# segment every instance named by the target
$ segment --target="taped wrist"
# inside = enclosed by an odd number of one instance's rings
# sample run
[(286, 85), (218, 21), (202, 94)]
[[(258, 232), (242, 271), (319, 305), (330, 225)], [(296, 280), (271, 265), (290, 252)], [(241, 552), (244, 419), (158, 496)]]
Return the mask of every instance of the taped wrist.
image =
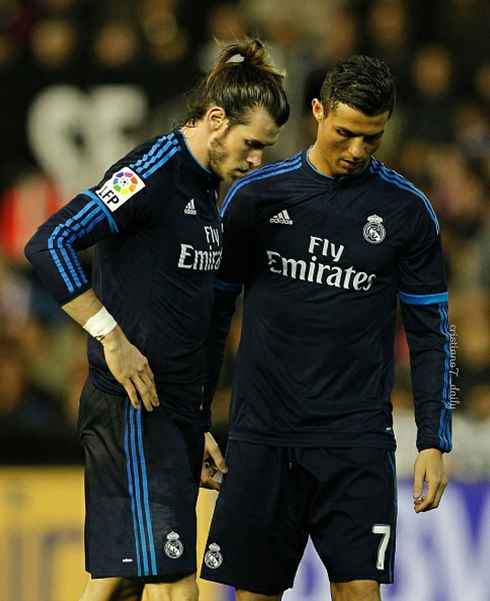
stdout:
[(117, 326), (117, 322), (115, 320), (105, 307), (102, 307), (97, 313), (87, 320), (83, 327), (91, 336), (100, 341)]

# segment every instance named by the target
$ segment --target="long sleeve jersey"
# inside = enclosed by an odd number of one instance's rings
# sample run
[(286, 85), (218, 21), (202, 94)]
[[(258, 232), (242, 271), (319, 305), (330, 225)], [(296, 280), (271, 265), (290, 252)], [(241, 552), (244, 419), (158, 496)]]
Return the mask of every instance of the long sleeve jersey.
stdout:
[[(81, 193), (44, 223), (28, 243), (25, 253), (41, 279), (62, 306), (92, 287), (99, 298), (119, 324), (127, 337), (147, 358), (154, 374), (161, 403), (185, 415), (197, 416), (202, 399), (202, 353), (213, 302), (213, 284), (222, 254), (222, 231), (217, 203), (219, 182), (191, 153), (181, 132), (176, 132), (144, 142), (110, 168), (98, 185)], [(90, 377), (96, 386), (109, 393), (124, 394), (124, 389), (113, 377), (106, 364), (101, 343), (89, 336), (88, 351)], [(92, 282), (83, 271), (76, 252), (94, 245)]]
[(217, 278), (213, 313), (205, 357), (205, 404), (207, 415), (220, 366), (224, 341), (237, 296), (244, 286), (244, 308), (241, 340), (235, 367), (231, 406), (230, 439), (283, 446), (372, 446), (395, 449), (390, 396), (394, 378), (394, 346), (397, 297), (400, 301), (410, 350), (418, 449), (437, 448), (448, 452), (451, 447), (451, 425), (448, 296), (438, 220), (426, 196), (404, 178), (372, 157), (367, 169), (357, 177), (334, 179), (315, 170), (305, 151), (286, 160), (265, 167), (237, 182), (230, 190), (221, 209), (224, 225), (224, 256)]

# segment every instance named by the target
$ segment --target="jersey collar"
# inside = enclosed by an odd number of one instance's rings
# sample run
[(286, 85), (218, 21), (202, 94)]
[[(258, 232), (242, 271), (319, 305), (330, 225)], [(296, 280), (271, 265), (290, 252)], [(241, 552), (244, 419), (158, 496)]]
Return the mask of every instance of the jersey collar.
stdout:
[(221, 182), (217, 177), (198, 160), (192, 152), (182, 131), (179, 129), (174, 131), (175, 134), (178, 139), (183, 151), (183, 157), (185, 161), (198, 176), (208, 181), (213, 185), (217, 185)]
[(302, 163), (304, 171), (312, 178), (327, 185), (338, 185), (344, 187), (356, 186), (362, 184), (372, 176), (370, 169), (372, 158), (369, 162), (363, 172), (355, 176), (344, 176), (338, 179), (322, 173), (314, 167), (309, 158), (309, 152), (312, 147), (311, 145), (307, 150), (303, 151), (302, 156)]

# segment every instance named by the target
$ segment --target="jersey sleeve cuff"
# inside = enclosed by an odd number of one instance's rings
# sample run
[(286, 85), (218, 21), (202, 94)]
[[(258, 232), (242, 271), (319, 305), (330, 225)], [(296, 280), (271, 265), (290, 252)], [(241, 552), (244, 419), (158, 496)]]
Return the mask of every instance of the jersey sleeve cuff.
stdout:
[(399, 289), (398, 294), (401, 301), (407, 304), (416, 305), (427, 305), (443, 303), (444, 302), (448, 302), (448, 292), (439, 293), (435, 294), (417, 295), (413, 294), (408, 294)]
[(68, 296), (61, 297), (54, 295), (56, 300), (61, 307), (80, 296), (92, 288), (92, 284), (93, 283), (89, 282), (79, 287), (73, 292)]
[(418, 452), (420, 452), (427, 449), (436, 449), (440, 451), (444, 454), (444, 453), (448, 453), (452, 451), (452, 443), (453, 442), (449, 441), (447, 443), (443, 444), (434, 444), (428, 443), (422, 444), (418, 444), (417, 447)]
[(215, 279), (214, 286), (217, 289), (226, 292), (230, 292), (237, 293), (241, 292), (243, 285), (244, 284), (231, 284), (218, 279)]

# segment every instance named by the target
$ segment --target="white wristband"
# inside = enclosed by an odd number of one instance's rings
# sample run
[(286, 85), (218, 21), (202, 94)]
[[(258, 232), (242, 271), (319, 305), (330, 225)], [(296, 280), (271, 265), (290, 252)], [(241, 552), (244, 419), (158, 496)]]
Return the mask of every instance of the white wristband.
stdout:
[(83, 327), (90, 335), (100, 341), (117, 326), (117, 323), (104, 306), (97, 313), (87, 320)]

